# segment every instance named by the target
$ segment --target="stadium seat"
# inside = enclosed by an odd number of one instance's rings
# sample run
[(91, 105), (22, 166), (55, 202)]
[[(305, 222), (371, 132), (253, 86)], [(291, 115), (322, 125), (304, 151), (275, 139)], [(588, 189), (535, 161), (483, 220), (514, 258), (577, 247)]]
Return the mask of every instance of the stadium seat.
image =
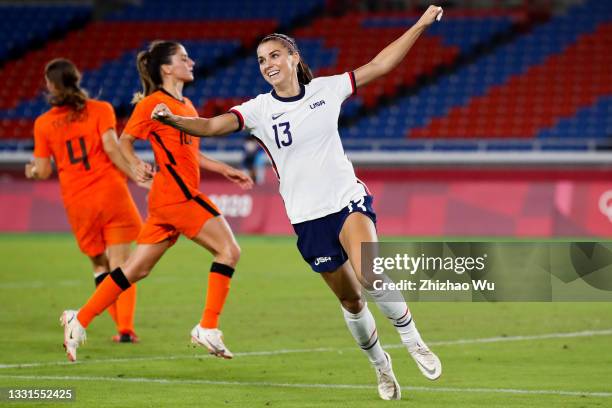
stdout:
[(12, 55), (25, 51), (29, 47), (43, 43), (54, 35), (64, 31), (72, 25), (84, 22), (91, 18), (92, 5), (70, 5), (44, 4), (40, 5), (8, 3), (0, 5), (0, 14), (3, 22), (0, 28), (0, 61), (4, 61)]

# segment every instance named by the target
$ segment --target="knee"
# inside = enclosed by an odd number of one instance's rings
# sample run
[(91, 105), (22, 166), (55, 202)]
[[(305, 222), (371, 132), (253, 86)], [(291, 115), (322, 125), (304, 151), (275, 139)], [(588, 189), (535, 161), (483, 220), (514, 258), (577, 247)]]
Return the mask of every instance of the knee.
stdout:
[(365, 304), (361, 296), (357, 296), (359, 297), (343, 298), (339, 299), (342, 306), (345, 310), (351, 313), (356, 314), (360, 312), (363, 308)]
[(142, 279), (147, 277), (151, 272), (151, 268), (139, 267), (135, 267), (131, 265), (127, 265), (122, 268), (123, 272), (127, 279), (130, 283), (134, 283)]
[(112, 270), (121, 265), (126, 265), (129, 259), (129, 252), (124, 252), (122, 253), (115, 253), (109, 254), (108, 263), (110, 267), (111, 271)]
[(105, 265), (94, 265), (93, 270), (94, 275), (96, 275), (109, 272), (109, 267)]
[(237, 264), (240, 258), (241, 250), (237, 243), (231, 243), (226, 245), (223, 249), (219, 254), (219, 261), (224, 264), (225, 264), (234, 268)]
[(137, 278), (134, 282), (137, 280), (140, 280), (147, 277), (151, 273), (151, 269), (147, 268), (140, 270), (138, 274), (137, 273)]
[(89, 257), (92, 263), (94, 273), (98, 273), (107, 272), (109, 271), (109, 263), (107, 258), (104, 253), (96, 256), (91, 256)]

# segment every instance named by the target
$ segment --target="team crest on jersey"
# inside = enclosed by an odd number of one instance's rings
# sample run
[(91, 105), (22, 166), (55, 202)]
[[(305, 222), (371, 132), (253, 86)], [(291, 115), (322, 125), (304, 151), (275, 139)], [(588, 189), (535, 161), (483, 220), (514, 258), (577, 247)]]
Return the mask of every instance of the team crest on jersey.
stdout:
[(310, 108), (314, 110), (315, 109), (318, 107), (323, 106), (325, 103), (325, 101), (323, 100), (316, 102), (310, 105)]

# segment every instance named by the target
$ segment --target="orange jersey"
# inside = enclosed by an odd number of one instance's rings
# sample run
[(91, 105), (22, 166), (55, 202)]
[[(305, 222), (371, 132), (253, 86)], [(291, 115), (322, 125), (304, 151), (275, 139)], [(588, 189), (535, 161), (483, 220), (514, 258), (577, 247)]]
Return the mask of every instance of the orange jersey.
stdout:
[(197, 112), (190, 100), (186, 98), (182, 101), (178, 100), (165, 91), (159, 90), (146, 97), (137, 104), (124, 130), (125, 133), (140, 139), (146, 139), (150, 140), (159, 169), (155, 175), (149, 198), (149, 208), (155, 208), (171, 204), (181, 203), (199, 195), (200, 170), (199, 161), (199, 138), (195, 137), (151, 119), (151, 114), (155, 106), (160, 103), (166, 104), (173, 113), (180, 116), (197, 117)]
[(52, 156), (57, 167), (63, 199), (66, 206), (85, 197), (92, 192), (87, 190), (99, 183), (110, 185), (127, 182), (125, 176), (114, 165), (104, 150), (102, 136), (107, 130), (115, 128), (116, 122), (115, 115), (112, 107), (109, 103), (90, 99), (86, 101), (86, 105), (81, 114), (73, 120), (74, 113), (69, 107), (54, 107), (35, 120), (34, 130), (35, 142), (34, 156), (40, 158), (48, 158)]

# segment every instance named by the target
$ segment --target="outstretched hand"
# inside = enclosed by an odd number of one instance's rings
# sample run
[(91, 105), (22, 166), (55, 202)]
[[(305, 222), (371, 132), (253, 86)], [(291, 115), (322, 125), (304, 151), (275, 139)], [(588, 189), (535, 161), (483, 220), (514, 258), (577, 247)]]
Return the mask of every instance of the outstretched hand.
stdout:
[(228, 166), (223, 173), (224, 177), (233, 182), (239, 185), (243, 190), (247, 190), (253, 187), (254, 183), (251, 177), (242, 171), (239, 170), (232, 167)]
[(440, 21), (443, 11), (442, 7), (430, 5), (420, 18), (417, 23), (424, 26), (428, 26), (432, 24), (436, 21)]

